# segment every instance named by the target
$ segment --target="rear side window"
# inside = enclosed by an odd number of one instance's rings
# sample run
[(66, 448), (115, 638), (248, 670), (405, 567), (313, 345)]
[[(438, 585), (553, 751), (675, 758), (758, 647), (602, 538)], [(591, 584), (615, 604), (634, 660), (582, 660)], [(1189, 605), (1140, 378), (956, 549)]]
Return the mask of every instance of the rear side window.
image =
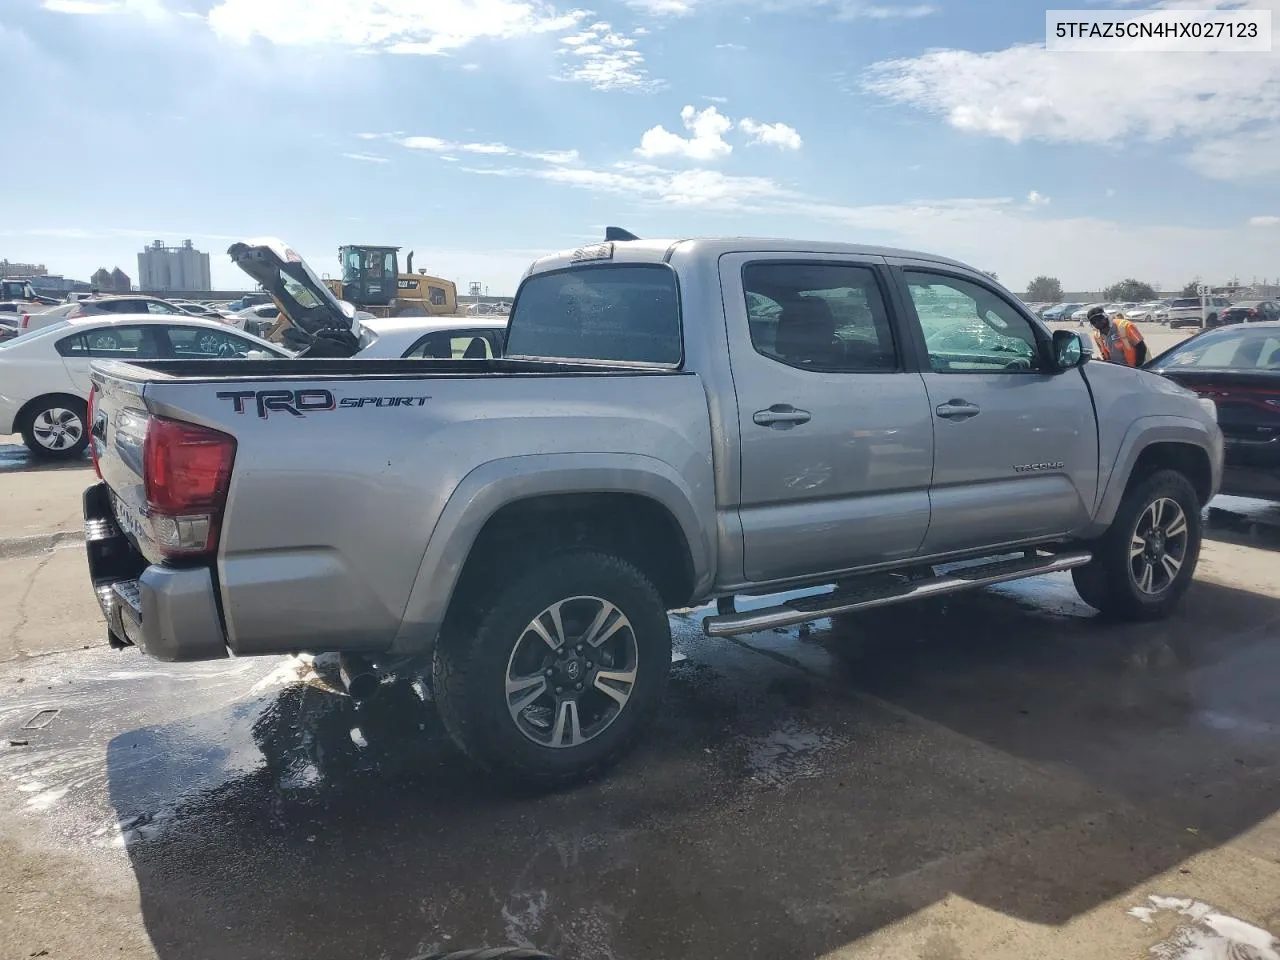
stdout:
[(678, 293), (674, 273), (666, 264), (588, 266), (530, 277), (522, 286), (513, 309), (507, 337), (507, 354), (515, 356), (632, 362), (677, 365), (681, 360), (681, 335)]
[(767, 357), (796, 368), (827, 372), (883, 372), (897, 369), (897, 360), (888, 315), (874, 272), (866, 266), (831, 263), (765, 263), (748, 265), (743, 273), (751, 340), (756, 350)]
[(441, 331), (430, 334), (422, 338), (403, 354), (404, 359), (491, 359), (497, 355), (491, 335), (485, 331)]
[(81, 332), (61, 340), (55, 345), (58, 353), (66, 357), (85, 357), (130, 360), (158, 358), (159, 354), (153, 327), (107, 327)]

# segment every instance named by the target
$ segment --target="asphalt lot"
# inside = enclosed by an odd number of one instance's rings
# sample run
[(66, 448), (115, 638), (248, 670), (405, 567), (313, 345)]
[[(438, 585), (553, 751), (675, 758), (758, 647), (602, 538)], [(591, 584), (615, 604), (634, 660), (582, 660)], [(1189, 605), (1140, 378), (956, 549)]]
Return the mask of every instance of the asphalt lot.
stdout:
[(696, 612), (673, 616), (679, 654), (667, 704), (645, 745), (607, 779), (558, 795), (526, 796), (495, 785), (461, 762), (420, 694), (405, 683), (366, 710), (325, 688), (326, 664), (279, 659), (168, 666), (105, 648), (78, 538), (79, 493), (93, 478), (89, 466), (34, 467), (12, 438), (0, 438), (0, 870), (0, 957), (220, 960), (264, 957), (406, 959), (423, 950), (526, 942), (569, 958), (1065, 958), (1214, 957), (1226, 938), (1278, 951), (1280, 926), (1280, 566), (1280, 507), (1223, 498), (1215, 504), (1196, 582), (1174, 619), (1140, 626), (1103, 623), (1076, 598), (1068, 577), (1049, 577), (923, 605), (725, 641), (702, 638)]

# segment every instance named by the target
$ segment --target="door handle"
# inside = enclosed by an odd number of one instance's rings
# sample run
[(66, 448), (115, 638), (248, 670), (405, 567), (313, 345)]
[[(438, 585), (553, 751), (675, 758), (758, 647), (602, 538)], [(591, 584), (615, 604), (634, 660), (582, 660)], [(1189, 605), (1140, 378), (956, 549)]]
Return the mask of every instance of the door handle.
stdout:
[(807, 411), (796, 408), (789, 404), (774, 404), (770, 408), (756, 412), (753, 416), (753, 421), (758, 425), (785, 429), (792, 426), (808, 422), (811, 418), (811, 414)]
[(977, 405), (961, 399), (953, 399), (936, 407), (936, 415), (941, 418), (952, 419), (966, 419), (978, 415), (981, 408)]

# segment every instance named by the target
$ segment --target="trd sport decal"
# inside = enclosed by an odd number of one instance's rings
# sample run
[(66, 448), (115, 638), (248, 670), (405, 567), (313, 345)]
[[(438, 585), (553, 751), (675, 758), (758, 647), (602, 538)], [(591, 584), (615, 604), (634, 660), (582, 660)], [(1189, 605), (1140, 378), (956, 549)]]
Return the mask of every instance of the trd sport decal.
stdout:
[(294, 417), (303, 417), (308, 413), (332, 411), (338, 408), (350, 409), (423, 406), (430, 396), (403, 396), (349, 397), (336, 401), (332, 392), (326, 389), (304, 389), (300, 390), (220, 391), (215, 395), (220, 399), (232, 400), (235, 413), (244, 414), (250, 408), (255, 410), (259, 418), (267, 419), (271, 412), (286, 413)]

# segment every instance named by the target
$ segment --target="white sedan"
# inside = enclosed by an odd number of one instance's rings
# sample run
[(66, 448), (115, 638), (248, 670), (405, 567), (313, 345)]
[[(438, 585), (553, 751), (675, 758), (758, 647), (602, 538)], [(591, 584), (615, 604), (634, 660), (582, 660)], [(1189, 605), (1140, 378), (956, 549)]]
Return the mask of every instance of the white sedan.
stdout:
[(37, 456), (52, 458), (80, 457), (88, 444), (87, 403), (90, 390), (89, 368), (93, 359), (110, 358), (125, 360), (164, 359), (266, 358), (287, 357), (291, 354), (276, 345), (232, 329), (222, 323), (181, 316), (101, 314), (65, 320), (0, 343), (0, 435), (20, 432), (27, 447)]
[(507, 325), (507, 317), (413, 317), (377, 318), (362, 314), (359, 317), (361, 329), (359, 359), (491, 359), (502, 355)]

